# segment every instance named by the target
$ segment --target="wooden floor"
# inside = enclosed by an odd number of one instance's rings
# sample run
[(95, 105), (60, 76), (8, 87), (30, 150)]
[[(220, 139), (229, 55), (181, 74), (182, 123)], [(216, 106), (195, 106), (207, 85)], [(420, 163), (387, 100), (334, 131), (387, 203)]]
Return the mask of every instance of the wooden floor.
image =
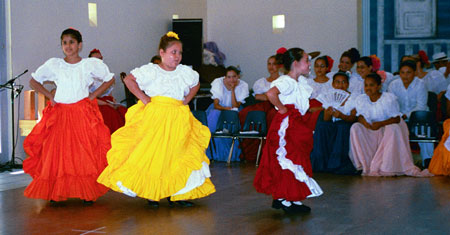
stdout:
[(312, 213), (301, 215), (286, 215), (283, 211), (270, 208), (271, 200), (270, 196), (257, 193), (251, 185), (256, 169), (253, 164), (234, 164), (231, 168), (222, 163), (213, 163), (211, 169), (213, 182), (218, 192), (206, 198), (195, 200), (196, 206), (192, 208), (170, 208), (165, 200), (158, 209), (150, 208), (144, 199), (130, 197), (114, 192), (109, 192), (91, 206), (85, 206), (79, 199), (53, 204), (45, 201), (25, 198), (23, 194), (23, 175), (16, 189), (6, 189), (0, 192), (0, 234), (231, 234), (410, 234), (450, 234), (450, 177), (415, 178), (409, 177), (378, 177), (344, 176), (328, 174), (315, 174), (315, 178), (325, 193), (320, 197), (306, 200), (304, 203), (312, 208)]

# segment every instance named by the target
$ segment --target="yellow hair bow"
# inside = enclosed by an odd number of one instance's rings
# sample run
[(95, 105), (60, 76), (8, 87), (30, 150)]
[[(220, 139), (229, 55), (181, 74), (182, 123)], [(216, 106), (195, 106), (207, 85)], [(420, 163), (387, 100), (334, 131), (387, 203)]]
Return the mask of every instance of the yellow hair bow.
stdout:
[(166, 36), (176, 38), (178, 40), (180, 40), (178, 34), (175, 33), (171, 31), (169, 31), (166, 35)]

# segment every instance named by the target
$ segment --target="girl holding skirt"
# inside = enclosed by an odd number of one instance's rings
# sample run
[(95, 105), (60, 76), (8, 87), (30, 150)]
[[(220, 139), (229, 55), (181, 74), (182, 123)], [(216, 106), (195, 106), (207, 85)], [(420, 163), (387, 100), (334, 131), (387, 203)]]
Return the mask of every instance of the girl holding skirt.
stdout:
[(310, 155), (313, 144), (313, 122), (312, 113), (308, 111), (309, 107), (309, 98), (312, 92), (312, 88), (307, 84), (306, 80), (302, 75), (308, 74), (310, 65), (308, 54), (299, 48), (291, 48), (283, 54), (283, 65), (287, 72), (287, 75), (280, 76), (277, 80), (273, 81), (269, 90), (266, 94), (269, 100), (279, 110), (274, 118), (267, 134), (267, 141), (263, 151), (261, 161), (254, 180), (254, 186), (258, 192), (271, 195), (273, 199), (272, 208), (278, 209), (282, 209), (287, 212), (310, 212), (310, 207), (303, 205), (301, 201), (309, 197), (319, 196), (323, 193), (320, 187), (312, 177), (312, 170), (310, 160)]
[[(65, 55), (65, 59), (51, 58), (34, 72), (30, 81), (30, 86), (47, 97), (50, 101), (48, 106), (44, 109), (42, 118), (27, 137), (24, 142), (24, 148), (29, 157), (23, 163), (24, 171), (32, 176), (33, 180), (25, 190), (24, 195), (31, 198), (38, 198), (53, 201), (61, 201), (71, 198), (79, 198), (89, 204), (107, 192), (108, 188), (96, 182), (97, 178), (107, 165), (106, 154), (110, 147), (110, 132), (104, 123), (95, 98), (114, 83), (113, 75), (102, 61), (96, 58), (82, 59), (78, 54), (82, 47), (82, 37), (78, 30), (70, 28), (63, 31), (61, 38), (61, 46)], [(44, 81), (53, 81), (57, 86), (55, 96), (42, 85)], [(95, 79), (101, 81), (101, 85), (90, 94), (89, 87)]]
[(170, 32), (160, 38), (159, 51), (162, 60), (160, 64), (147, 64), (133, 70), (124, 80), (129, 89), (140, 101), (129, 109), (126, 115), (125, 127), (119, 128), (112, 136), (111, 141), (112, 147), (107, 156), (109, 165), (98, 178), (98, 182), (114, 190), (133, 197), (137, 196), (148, 199), (149, 206), (159, 207), (158, 201), (167, 197), (170, 203), (174, 201), (185, 208), (194, 204), (186, 200), (204, 197), (216, 191), (210, 179), (209, 160), (205, 153), (211, 136), (208, 127), (202, 125), (192, 114), (187, 104), (194, 97), (200, 86), (198, 73), (187, 66), (179, 64), (182, 58), (182, 44), (177, 34)]

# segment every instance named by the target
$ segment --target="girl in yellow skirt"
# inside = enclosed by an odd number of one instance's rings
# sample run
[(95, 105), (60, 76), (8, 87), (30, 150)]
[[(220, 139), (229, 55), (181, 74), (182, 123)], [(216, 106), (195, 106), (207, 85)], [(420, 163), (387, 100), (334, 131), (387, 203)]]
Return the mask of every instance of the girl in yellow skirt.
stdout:
[(208, 128), (200, 123), (192, 114), (187, 104), (195, 95), (199, 88), (199, 74), (189, 67), (180, 64), (182, 56), (182, 44), (177, 34), (170, 32), (160, 38), (159, 51), (162, 60), (160, 64), (149, 63), (133, 70), (124, 80), (127, 87), (139, 99), (138, 103), (130, 108), (126, 114), (126, 125), (113, 133), (111, 141), (112, 147), (107, 155), (108, 165), (96, 181), (114, 190), (133, 197), (137, 196), (148, 199), (149, 206), (158, 207), (160, 199), (167, 198), (172, 205), (172, 200), (184, 207), (190, 206), (194, 204), (186, 200), (204, 197), (215, 192), (215, 188), (210, 180), (209, 161), (205, 153), (210, 139), (210, 133)]

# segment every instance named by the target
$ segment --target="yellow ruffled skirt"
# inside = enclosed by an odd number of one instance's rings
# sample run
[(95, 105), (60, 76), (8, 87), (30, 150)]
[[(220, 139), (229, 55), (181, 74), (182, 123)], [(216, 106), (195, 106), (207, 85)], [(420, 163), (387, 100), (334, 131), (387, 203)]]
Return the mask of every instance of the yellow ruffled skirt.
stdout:
[(204, 197), (215, 192), (215, 188), (210, 179), (209, 160), (204, 152), (208, 146), (211, 135), (209, 129), (197, 120), (190, 111), (189, 106), (183, 105), (181, 101), (167, 97), (152, 97), (151, 102), (145, 105), (140, 101), (126, 112), (126, 121), (125, 126), (117, 130), (111, 137), (111, 143), (112, 147), (107, 154), (108, 165), (98, 178), (98, 182), (116, 191), (124, 193), (130, 196), (137, 196), (155, 201), (165, 198), (170, 197), (172, 201), (193, 199)]

